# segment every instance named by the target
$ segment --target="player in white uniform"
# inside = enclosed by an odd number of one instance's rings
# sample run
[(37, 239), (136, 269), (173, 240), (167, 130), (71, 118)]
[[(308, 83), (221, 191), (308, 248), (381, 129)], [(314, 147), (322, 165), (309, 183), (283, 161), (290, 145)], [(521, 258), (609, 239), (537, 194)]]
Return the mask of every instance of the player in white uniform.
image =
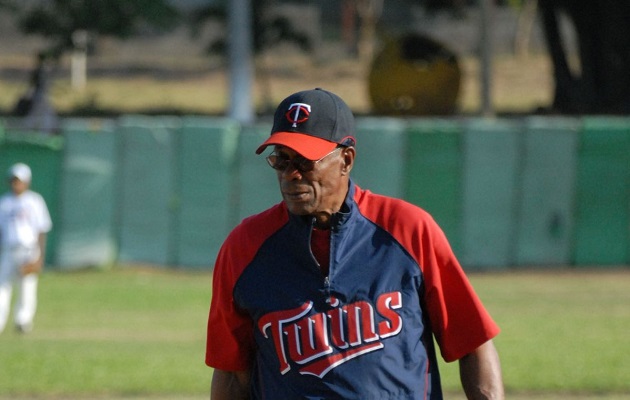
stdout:
[(43, 266), (45, 255), (46, 236), (52, 227), (51, 219), (45, 201), (41, 195), (30, 190), (31, 176), (31, 169), (25, 164), (19, 163), (14, 165), (9, 169), (8, 176), (11, 190), (0, 198), (0, 333), (5, 329), (9, 314), (13, 284), (15, 283), (18, 292), (14, 313), (14, 320), (18, 331), (24, 333), (32, 330), (37, 303), (37, 293), (38, 275)]

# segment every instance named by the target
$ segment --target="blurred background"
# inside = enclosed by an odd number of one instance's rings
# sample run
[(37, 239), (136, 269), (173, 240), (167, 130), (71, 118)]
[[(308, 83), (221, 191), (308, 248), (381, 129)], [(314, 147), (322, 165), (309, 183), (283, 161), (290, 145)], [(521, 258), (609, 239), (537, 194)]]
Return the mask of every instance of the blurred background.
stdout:
[(292, 92), (321, 86), (343, 97), (358, 117), (359, 157), (355, 177), (359, 184), (378, 192), (404, 198), (430, 211), (445, 230), (466, 269), (491, 269), (518, 266), (617, 266), (630, 264), (630, 101), (630, 3), (624, 1), (484, 0), (203, 1), (133, 0), (121, 1), (1, 0), (0, 11), (0, 168), (22, 160), (34, 169), (33, 187), (48, 201), (55, 225), (49, 244), (49, 264), (64, 269), (138, 262), (158, 265), (211, 268), (220, 242), (239, 220), (280, 200), (273, 177), (252, 151), (268, 135), (275, 104)]
[[(36, 330), (25, 336), (8, 329), (0, 338), (0, 399), (207, 399), (211, 372), (203, 363), (212, 266), (221, 242), (239, 221), (280, 201), (275, 175), (255, 149), (269, 134), (274, 106), (292, 92), (321, 86), (340, 95), (357, 115), (357, 158), (352, 177), (361, 187), (407, 200), (428, 210), (442, 227), (475, 288), (502, 330), (497, 339), (508, 396), (513, 399), (630, 399), (630, 290), (630, 1), (624, 0), (228, 0), (0, 0), (0, 174), (16, 162), (26, 162), (33, 170), (32, 188), (44, 196), (55, 224), (47, 242), (47, 266), (41, 280)], [(456, 363), (440, 365), (448, 399), (463, 399)]]
[[(4, 114), (10, 114), (19, 98), (27, 90), (40, 53), (45, 56), (50, 98), (58, 113), (84, 116), (88, 114), (106, 115), (137, 111), (152, 113), (222, 114), (228, 111), (230, 58), (229, 38), (238, 39), (238, 32), (246, 33), (245, 43), (232, 43), (246, 49), (242, 52), (251, 66), (252, 101), (255, 114), (265, 114), (292, 88), (323, 83), (344, 95), (358, 114), (384, 114), (390, 112), (384, 104), (393, 94), (377, 89), (383, 74), (402, 67), (401, 76), (388, 75), (389, 86), (400, 86), (411, 79), (428, 94), (438, 91), (448, 92), (442, 106), (432, 110), (415, 108), (398, 98), (397, 113), (418, 114), (478, 114), (485, 107), (501, 113), (532, 113), (552, 107), (554, 80), (537, 1), (520, 0), (495, 2), (456, 0), (405, 0), (283, 1), (237, 2), (188, 0), (184, 1), (128, 2), (106, 1), (97, 3), (29, 0), (25, 2), (3, 1), (1, 35), (3, 94), (0, 104)], [(573, 23), (565, 12), (559, 12), (557, 25), (564, 37), (568, 61), (575, 62), (577, 43)], [(236, 34), (230, 33), (230, 4), (235, 4), (234, 18), (248, 18), (249, 24), (236, 27)], [(106, 86), (113, 81), (134, 86), (131, 92)]]

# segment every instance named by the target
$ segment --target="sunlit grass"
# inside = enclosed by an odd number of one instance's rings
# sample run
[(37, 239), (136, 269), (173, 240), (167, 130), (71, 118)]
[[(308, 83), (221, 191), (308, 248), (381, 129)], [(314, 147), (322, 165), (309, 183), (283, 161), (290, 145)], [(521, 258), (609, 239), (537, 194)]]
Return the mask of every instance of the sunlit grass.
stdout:
[[(212, 276), (209, 272), (191, 272), (160, 269), (119, 268), (112, 271), (48, 272), (41, 278), (39, 311), (34, 332), (22, 337), (9, 328), (0, 337), (0, 399), (37, 397), (56, 398), (114, 398), (148, 396), (168, 398), (206, 398), (212, 370), (204, 366), (205, 332)], [(630, 383), (628, 379), (630, 346), (630, 270), (609, 271), (472, 273), (471, 281), (503, 331), (495, 341), (501, 357), (505, 384), (510, 398), (562, 399), (595, 397), (609, 400), (630, 398)], [(441, 363), (444, 385), (451, 399), (462, 399), (456, 363)]]
[[(613, 393), (627, 393), (630, 397), (630, 381), (628, 375), (630, 368), (630, 336), (628, 332), (630, 325), (630, 270), (615, 271), (602, 271), (567, 273), (524, 272), (492, 275), (473, 275), (472, 280), (503, 332), (495, 340), (501, 356), (505, 384), (508, 391), (520, 392)], [(456, 365), (447, 365), (446, 385), (451, 388), (459, 386)]]
[(113, 272), (47, 273), (41, 278), (39, 308), (35, 330), (27, 336), (21, 336), (9, 329), (0, 338), (0, 359), (3, 367), (0, 376), (0, 396), (25, 395), (55, 395), (62, 396), (162, 394), (180, 395), (202, 394), (208, 391), (211, 372), (204, 364), (205, 330), (210, 294), (210, 274), (200, 273), (179, 274), (160, 271), (122, 271)]

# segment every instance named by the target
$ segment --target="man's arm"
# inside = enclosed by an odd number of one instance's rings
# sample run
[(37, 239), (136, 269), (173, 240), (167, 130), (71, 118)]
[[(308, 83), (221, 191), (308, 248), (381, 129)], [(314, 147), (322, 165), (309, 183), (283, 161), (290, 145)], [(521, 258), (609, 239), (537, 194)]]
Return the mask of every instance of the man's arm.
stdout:
[(460, 376), (461, 382), (466, 395), (469, 400), (504, 399), (504, 391), (502, 379), (501, 368), (498, 353), (491, 339), (490, 340), (459, 360)]
[(234, 372), (215, 369), (213, 373), (210, 400), (247, 400), (249, 397), (249, 385), (250, 375), (249, 371), (238, 371)]

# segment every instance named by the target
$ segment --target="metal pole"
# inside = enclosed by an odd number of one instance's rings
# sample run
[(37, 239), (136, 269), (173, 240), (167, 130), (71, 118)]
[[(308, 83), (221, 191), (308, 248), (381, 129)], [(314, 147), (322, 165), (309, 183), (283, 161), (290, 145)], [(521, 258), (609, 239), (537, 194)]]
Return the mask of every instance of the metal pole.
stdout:
[(481, 32), (480, 36), (481, 62), (481, 114), (486, 117), (491, 117), (495, 115), (492, 98), (492, 61), (493, 55), (492, 26), (494, 12), (494, 0), (481, 0)]
[(253, 103), (252, 98), (253, 77), (252, 10), (250, 0), (228, 0), (228, 25), (229, 41), (228, 45), (229, 71), (229, 117), (243, 123), (251, 123), (254, 119)]

